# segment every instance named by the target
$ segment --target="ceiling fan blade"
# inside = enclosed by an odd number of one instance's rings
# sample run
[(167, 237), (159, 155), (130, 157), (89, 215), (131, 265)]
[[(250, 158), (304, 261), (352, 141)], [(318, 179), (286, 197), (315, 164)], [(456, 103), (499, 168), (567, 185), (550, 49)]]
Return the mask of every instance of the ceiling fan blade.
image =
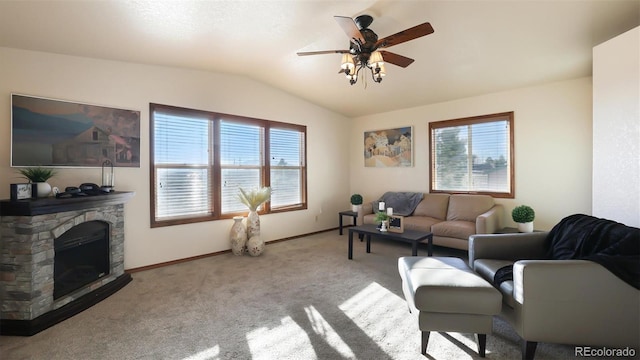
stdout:
[(302, 52), (298, 52), (297, 55), (300, 56), (314, 55), (327, 54), (332, 54), (337, 53), (342, 54), (351, 52), (348, 50), (324, 50), (326, 51), (322, 51)]
[(380, 51), (385, 62), (389, 63), (405, 68), (415, 61), (413, 59), (387, 51)]
[(430, 23), (427, 22), (399, 32), (397, 33), (378, 40), (373, 48), (389, 47), (427, 35), (428, 35), (434, 32), (434, 30)]
[(357, 26), (355, 22), (352, 18), (343, 16), (334, 16), (334, 17), (339, 25), (347, 35), (351, 41), (355, 41), (353, 39), (359, 40), (361, 44), (364, 44), (366, 41), (364, 37)]

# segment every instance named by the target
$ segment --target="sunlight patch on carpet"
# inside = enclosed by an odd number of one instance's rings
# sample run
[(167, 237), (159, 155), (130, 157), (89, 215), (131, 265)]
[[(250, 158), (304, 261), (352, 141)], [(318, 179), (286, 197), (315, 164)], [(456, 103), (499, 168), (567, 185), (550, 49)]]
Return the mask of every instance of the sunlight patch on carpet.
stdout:
[(281, 325), (269, 328), (262, 327), (247, 333), (246, 337), (252, 356), (252, 360), (271, 360), (275, 358), (281, 359), (294, 358), (313, 360), (317, 358), (310, 340), (304, 329), (299, 326), (291, 317), (288, 316), (281, 319)]
[(219, 345), (217, 345), (213, 347), (205, 350), (193, 355), (182, 359), (183, 360), (215, 360), (220, 359), (219, 357), (220, 353), (220, 349)]
[(304, 308), (310, 323), (312, 325), (313, 331), (321, 337), (344, 358), (351, 359), (355, 359), (356, 356), (346, 343), (342, 340), (340, 336), (313, 306)]
[(387, 354), (392, 358), (397, 354), (402, 353), (400, 347), (407, 347), (406, 329), (415, 329), (416, 336), (420, 336), (417, 324), (410, 314), (405, 300), (377, 283), (373, 282), (339, 306), (342, 311)]

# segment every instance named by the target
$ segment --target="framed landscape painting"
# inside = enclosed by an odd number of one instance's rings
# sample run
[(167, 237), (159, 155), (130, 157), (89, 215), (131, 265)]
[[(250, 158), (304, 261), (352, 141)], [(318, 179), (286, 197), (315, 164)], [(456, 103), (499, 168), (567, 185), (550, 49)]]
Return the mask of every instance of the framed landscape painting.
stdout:
[(140, 111), (113, 108), (16, 94), (12, 94), (11, 153), (11, 166), (49, 166), (72, 167), (101, 167), (104, 160), (110, 160), (115, 167), (140, 167)]
[(412, 127), (403, 127), (399, 128), (371, 131), (364, 132), (364, 153), (365, 167), (409, 167), (413, 166), (413, 152)]

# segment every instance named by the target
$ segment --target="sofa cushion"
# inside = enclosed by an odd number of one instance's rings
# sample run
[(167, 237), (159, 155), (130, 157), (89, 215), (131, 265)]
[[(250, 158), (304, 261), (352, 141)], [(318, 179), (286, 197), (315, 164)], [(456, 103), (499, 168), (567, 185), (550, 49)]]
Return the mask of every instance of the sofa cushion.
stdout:
[(414, 212), (413, 215), (418, 216), (423, 216), (430, 217), (436, 219), (445, 220), (447, 215), (447, 209), (449, 202), (450, 194), (425, 194), (421, 202), (419, 203)]
[(404, 229), (421, 231), (428, 232), (432, 232), (432, 226), (437, 223), (442, 222), (442, 220), (436, 219), (431, 217), (423, 216), (410, 216), (403, 218), (403, 225)]
[(477, 195), (458, 194), (450, 196), (448, 210), (446, 220), (453, 220), (470, 221), (475, 223), (477, 216), (491, 209), (494, 205), (494, 199), (488, 195)]
[(476, 234), (476, 229), (475, 222), (463, 221), (446, 221), (434, 224), (431, 228), (434, 236), (449, 237), (463, 239), (468, 239), (470, 235)]

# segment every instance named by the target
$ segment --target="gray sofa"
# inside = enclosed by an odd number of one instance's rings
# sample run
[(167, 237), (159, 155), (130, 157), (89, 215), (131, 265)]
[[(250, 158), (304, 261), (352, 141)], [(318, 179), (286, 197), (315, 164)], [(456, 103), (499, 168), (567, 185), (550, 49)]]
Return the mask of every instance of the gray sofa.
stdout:
[[(500, 316), (509, 322), (522, 339), (522, 359), (533, 359), (538, 342), (607, 347), (619, 349), (632, 348), (637, 352), (640, 348), (640, 290), (628, 282), (640, 287), (638, 251), (640, 232), (637, 228), (616, 229), (607, 244), (603, 222), (588, 216), (573, 216), (565, 219), (550, 232), (542, 232), (511, 234), (471, 235), (469, 246), (469, 264), (475, 272), (494, 285), (502, 294), (502, 308)], [(620, 256), (624, 266), (613, 267), (614, 271), (621, 268), (624, 281), (608, 268), (616, 264), (616, 256)], [(554, 256), (554, 240), (562, 252), (572, 251), (569, 256)], [(558, 226), (573, 220), (578, 224), (569, 229)], [(590, 221), (597, 225), (589, 229), (581, 229), (582, 224)]]
[[(503, 228), (504, 210), (502, 204), (496, 204), (491, 196), (485, 195), (474, 195), (460, 194), (454, 195), (425, 193), (411, 214), (404, 217), (404, 228), (416, 230), (429, 231), (433, 233), (433, 244), (456, 249), (467, 250), (469, 236), (476, 234), (491, 234)], [(358, 215), (358, 224), (375, 224), (375, 216), (374, 207), (377, 201), (370, 203), (364, 203)]]

